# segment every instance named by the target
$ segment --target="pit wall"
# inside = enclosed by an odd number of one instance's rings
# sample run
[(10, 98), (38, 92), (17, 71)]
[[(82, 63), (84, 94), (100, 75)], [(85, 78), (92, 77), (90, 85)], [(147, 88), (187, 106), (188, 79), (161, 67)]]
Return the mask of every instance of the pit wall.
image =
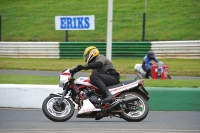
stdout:
[[(146, 88), (149, 93), (150, 98), (148, 102), (149, 106), (150, 111), (200, 111), (200, 105), (199, 101), (200, 95), (200, 88), (175, 88), (155, 87), (146, 87)], [(62, 92), (62, 88), (59, 88), (58, 85), (33, 85), (5, 84), (0, 84), (0, 107), (22, 108), (42, 108), (42, 103), (45, 98), (51, 93), (55, 93)], [(77, 104), (76, 107), (77, 109)]]

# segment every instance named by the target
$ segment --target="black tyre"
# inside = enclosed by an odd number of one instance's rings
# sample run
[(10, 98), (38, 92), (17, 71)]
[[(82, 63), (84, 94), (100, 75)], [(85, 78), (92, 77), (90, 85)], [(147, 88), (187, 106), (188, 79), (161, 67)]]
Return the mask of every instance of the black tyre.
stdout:
[(58, 106), (58, 102), (61, 97), (56, 95), (51, 95), (47, 97), (44, 101), (42, 107), (43, 112), (47, 118), (48, 118), (53, 121), (58, 122), (62, 122), (66, 121), (72, 117), (74, 113), (74, 106), (70, 99), (65, 98), (60, 106), (59, 104)]
[(125, 104), (123, 108), (125, 108), (123, 112), (119, 114), (121, 118), (122, 117), (125, 120), (131, 122), (137, 122), (141, 121), (146, 118), (147, 114), (148, 116), (149, 108), (147, 102), (141, 95), (135, 92), (127, 92), (120, 95), (121, 98), (126, 98), (131, 97), (133, 96), (138, 98), (139, 100), (131, 102), (127, 104)]
[(171, 80), (171, 76), (169, 75), (167, 75), (169, 80), (170, 78)]

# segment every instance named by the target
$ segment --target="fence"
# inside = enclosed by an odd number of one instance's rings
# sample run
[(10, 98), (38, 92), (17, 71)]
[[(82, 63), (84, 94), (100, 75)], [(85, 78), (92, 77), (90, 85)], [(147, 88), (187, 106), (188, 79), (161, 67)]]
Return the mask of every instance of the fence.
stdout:
[(156, 53), (156, 57), (161, 58), (195, 58), (200, 59), (200, 40), (196, 41), (163, 41), (151, 42), (151, 49)]
[(0, 42), (0, 57), (4, 57), (19, 58), (59, 58), (59, 43), (57, 42)]
[[(125, 58), (129, 57), (133, 58), (134, 57), (142, 57), (149, 51), (151, 47), (151, 43), (149, 42), (113, 42), (112, 45), (112, 57), (115, 58)], [(100, 53), (106, 55), (106, 43), (104, 42), (89, 42), (85, 43), (81, 42), (61, 42), (60, 45), (60, 57), (63, 58), (67, 58), (71, 57), (75, 58), (79, 58), (83, 56), (83, 52), (87, 46), (95, 46), (99, 49)]]
[[(100, 51), (100, 53), (106, 55), (106, 42), (0, 42), (0, 57), (23, 58), (82, 58), (83, 52), (87, 46), (96, 46)], [(138, 57), (142, 58), (150, 49), (154, 51), (156, 55), (157, 58), (187, 58), (200, 59), (200, 40), (196, 40), (198, 41), (169, 41), (147, 42), (113, 42), (112, 45), (112, 58), (133, 58)]]

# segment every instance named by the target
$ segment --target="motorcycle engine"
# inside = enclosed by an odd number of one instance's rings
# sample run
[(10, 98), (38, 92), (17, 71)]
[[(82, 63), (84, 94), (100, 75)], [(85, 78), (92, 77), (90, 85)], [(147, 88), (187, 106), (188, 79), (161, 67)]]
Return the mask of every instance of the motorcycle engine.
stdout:
[(98, 94), (94, 91), (88, 88), (89, 89), (85, 89), (84, 91), (87, 96), (87, 99), (88, 97), (91, 102), (91, 104), (92, 102), (95, 107), (101, 107), (102, 99), (101, 95)]
[(101, 98), (100, 98), (95, 95), (91, 95), (93, 96), (89, 97), (90, 101), (95, 104), (101, 104)]

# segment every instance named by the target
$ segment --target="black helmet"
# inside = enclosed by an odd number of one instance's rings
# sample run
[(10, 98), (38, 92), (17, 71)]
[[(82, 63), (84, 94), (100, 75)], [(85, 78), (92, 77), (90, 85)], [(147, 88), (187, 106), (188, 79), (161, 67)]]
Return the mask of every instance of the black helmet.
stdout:
[(148, 55), (150, 58), (154, 58), (155, 56), (154, 57), (154, 53), (151, 49), (148, 53)]

